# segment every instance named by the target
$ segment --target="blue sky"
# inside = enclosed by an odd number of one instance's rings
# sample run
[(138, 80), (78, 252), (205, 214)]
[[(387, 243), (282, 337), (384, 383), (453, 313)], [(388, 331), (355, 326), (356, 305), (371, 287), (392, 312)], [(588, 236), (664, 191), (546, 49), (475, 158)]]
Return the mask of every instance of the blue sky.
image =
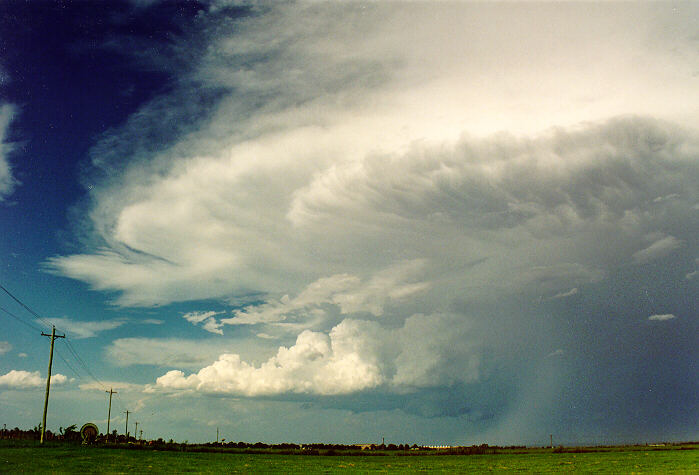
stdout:
[(69, 336), (57, 342), (48, 428), (93, 422), (106, 429), (107, 389), (116, 389), (112, 425), (122, 431), (126, 409), (149, 437), (195, 441), (213, 440), (217, 426), (227, 440), (282, 442), (377, 442), (546, 444), (550, 433), (561, 443), (610, 443), (695, 439), (699, 402), (696, 372), (697, 325), (699, 96), (695, 3), (349, 2), (254, 3), (213, 1), (207, 2), (7, 3), (0, 19), (0, 283), (43, 318), (41, 322), (4, 292), (0, 297), (0, 423), (28, 428), (40, 422), (48, 352), (47, 321)]

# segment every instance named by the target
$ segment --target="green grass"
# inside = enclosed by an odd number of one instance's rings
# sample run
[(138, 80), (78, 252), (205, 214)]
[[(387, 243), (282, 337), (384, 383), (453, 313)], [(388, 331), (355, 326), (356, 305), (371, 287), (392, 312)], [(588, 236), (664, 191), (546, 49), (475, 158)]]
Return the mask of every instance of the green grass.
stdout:
[(616, 448), (603, 452), (567, 453), (553, 453), (549, 450), (534, 449), (518, 453), (513, 452), (488, 455), (441, 455), (323, 456), (267, 454), (180, 452), (87, 447), (57, 444), (41, 447), (34, 443), (4, 444), (0, 445), (0, 473), (15, 473), (19, 472), (86, 473), (164, 472), (171, 473), (243, 473), (258, 472), (307, 473), (364, 472), (402, 472), (485, 473), (495, 471), (549, 473), (565, 472), (650, 473), (699, 473), (699, 452), (694, 445), (692, 450), (654, 450), (650, 448)]

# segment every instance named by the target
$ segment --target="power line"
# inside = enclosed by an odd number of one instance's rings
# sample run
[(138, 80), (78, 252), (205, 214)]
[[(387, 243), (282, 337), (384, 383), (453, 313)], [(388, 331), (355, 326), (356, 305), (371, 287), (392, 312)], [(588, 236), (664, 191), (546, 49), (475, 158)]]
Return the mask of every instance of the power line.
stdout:
[(78, 354), (69, 339), (65, 339), (66, 346), (71, 354), (82, 367), (89, 376), (99, 385), (105, 390), (106, 387), (92, 372), (84, 361)]
[(56, 353), (68, 367), (78, 379), (82, 379), (78, 373), (75, 369), (63, 356), (56, 348)]
[(14, 314), (8, 310), (0, 306), (0, 310), (21, 323), (29, 327), (33, 330), (40, 332), (43, 330), (37, 326), (33, 324), (28, 322)]
[(0, 289), (4, 291), (8, 295), (15, 301), (33, 315), (41, 322), (48, 327), (52, 327), (53, 325), (52, 323), (47, 321), (36, 312), (25, 304), (19, 299), (16, 297), (7, 289), (0, 283)]
[[(72, 356), (91, 378), (96, 382), (104, 389), (107, 387), (94, 375), (85, 362), (79, 355), (68, 338), (64, 338), (67, 348)], [(0, 284), (0, 289), (4, 292), (41, 322), (47, 326), (53, 327), (53, 324), (42, 317), (35, 311), (10, 292), (7, 288)], [(28, 322), (0, 306), (0, 309), (18, 321), (37, 331), (41, 332), (42, 330), (34, 324)], [(59, 355), (68, 366), (77, 374), (75, 370), (62, 355)]]
[[(80, 356), (77, 351), (73, 346), (69, 338), (63, 336), (63, 339), (69, 352), (86, 373), (90, 377), (100, 386), (106, 390), (106, 385), (95, 376), (86, 363)], [(49, 327), (55, 327), (52, 323), (42, 317), (35, 311), (10, 292), (7, 288), (0, 284), (0, 289), (4, 292), (25, 309), (38, 319), (40, 322)], [(20, 322), (37, 331), (42, 332), (40, 328), (33, 324), (28, 322), (1, 307), (0, 309)], [(59, 353), (57, 353), (66, 364), (80, 380), (80, 377), (74, 367)], [(119, 404), (124, 406), (117, 392), (112, 393), (117, 395), (117, 400)]]
[[(0, 307), (0, 311), (5, 313), (19, 322), (33, 330), (40, 332), (43, 331), (35, 325), (24, 320), (3, 307)], [(63, 361), (66, 365), (73, 373), (78, 379), (81, 379), (80, 375), (75, 369), (56, 348), (56, 353)]]

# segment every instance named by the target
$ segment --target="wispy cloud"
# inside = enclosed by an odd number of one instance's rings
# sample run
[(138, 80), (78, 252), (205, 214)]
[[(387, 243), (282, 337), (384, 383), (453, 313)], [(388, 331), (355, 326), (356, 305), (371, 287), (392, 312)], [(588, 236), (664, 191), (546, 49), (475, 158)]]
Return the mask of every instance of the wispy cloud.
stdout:
[(67, 318), (52, 318), (52, 322), (56, 325), (57, 328), (67, 333), (69, 337), (80, 339), (95, 337), (98, 333), (115, 329), (127, 323), (126, 319), (118, 319), (95, 321), (84, 321), (74, 320)]
[(80, 390), (89, 391), (97, 390), (98, 391), (104, 391), (105, 387), (110, 388), (116, 391), (121, 391), (140, 392), (144, 389), (144, 385), (142, 385), (121, 381), (102, 381), (98, 382), (93, 382), (81, 383), (79, 386)]
[(147, 365), (174, 368), (199, 368), (216, 360), (218, 356), (234, 347), (239, 351), (250, 355), (255, 360), (256, 351), (267, 351), (252, 345), (248, 342), (232, 341), (222, 341), (218, 339), (205, 339), (201, 340), (168, 338), (122, 338), (114, 340), (105, 350), (106, 358), (118, 366)]
[(320, 279), (308, 285), (298, 296), (292, 299), (287, 294), (280, 299), (257, 306), (249, 306), (241, 310), (235, 311), (235, 317), (221, 320), (221, 323), (231, 325), (269, 323), (289, 321), (301, 321), (302, 325), (310, 326), (325, 315), (325, 306), (336, 306), (341, 314), (368, 313), (379, 317), (383, 314), (385, 305), (414, 297), (430, 288), (429, 282), (415, 282), (415, 278), (421, 273), (425, 264), (423, 259), (402, 263), (378, 272), (369, 281), (363, 282), (359, 277), (347, 274), (339, 274)]
[(544, 299), (548, 301), (552, 300), (556, 300), (566, 298), (575, 295), (579, 292), (577, 287), (576, 287), (564, 292), (560, 292), (552, 296)]
[(666, 321), (671, 320), (676, 318), (677, 317), (673, 314), (656, 314), (648, 317), (648, 320), (653, 321)]
[[(12, 168), (9, 162), (8, 158), (14, 147), (12, 143), (7, 141), (8, 130), (11, 122), (16, 114), (16, 109), (13, 105), (0, 103), (0, 201), (7, 197), (13, 190), (17, 182), (12, 173)], [(2, 83), (2, 71), (0, 71), (0, 86)]]
[(0, 355), (2, 355), (12, 350), (13, 347), (12, 344), (6, 341), (0, 341)]
[(154, 325), (160, 325), (164, 324), (164, 320), (156, 319), (145, 319), (143, 320), (139, 320), (139, 323), (143, 324)]
[(221, 329), (222, 323), (219, 322), (213, 317), (223, 312), (208, 311), (206, 312), (190, 312), (183, 315), (183, 318), (195, 325), (201, 324), (202, 328), (210, 333), (223, 334)]
[(648, 262), (652, 260), (664, 257), (668, 255), (682, 246), (682, 241), (672, 236), (665, 236), (655, 241), (649, 246), (634, 253), (632, 256), (633, 261), (640, 264)]

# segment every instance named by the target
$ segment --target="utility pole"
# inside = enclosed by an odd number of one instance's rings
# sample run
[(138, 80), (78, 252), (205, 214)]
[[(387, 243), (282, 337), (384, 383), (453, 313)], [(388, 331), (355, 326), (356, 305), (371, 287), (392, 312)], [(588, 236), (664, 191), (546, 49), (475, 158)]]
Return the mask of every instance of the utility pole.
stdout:
[(128, 418), (130, 411), (127, 410), (125, 411), (126, 415), (126, 426), (125, 433), (127, 441), (128, 443), (128, 435), (129, 437), (128, 428)]
[(109, 402), (108, 415), (107, 432), (106, 436), (109, 441), (110, 427), (111, 408), (112, 396), (113, 394), (117, 393), (110, 388), (110, 390), (104, 392), (109, 393)]
[(65, 338), (65, 335), (56, 336), (55, 331), (55, 325), (52, 328), (52, 333), (50, 334), (41, 333), (42, 336), (51, 336), (50, 351), (50, 356), (49, 360), (46, 387), (45, 398), (42, 421), (40, 443), (43, 444), (45, 435), (46, 421), (47, 412), (49, 395), (50, 387), (50, 382), (52, 366), (53, 351), (54, 347), (54, 342), (56, 338)]

